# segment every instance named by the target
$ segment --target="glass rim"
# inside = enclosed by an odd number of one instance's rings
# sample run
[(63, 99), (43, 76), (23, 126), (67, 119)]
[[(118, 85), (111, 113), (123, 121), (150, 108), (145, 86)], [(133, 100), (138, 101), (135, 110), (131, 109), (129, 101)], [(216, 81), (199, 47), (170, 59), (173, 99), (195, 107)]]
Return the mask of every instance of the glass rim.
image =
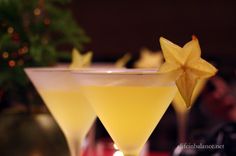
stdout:
[(74, 74), (93, 75), (167, 75), (172, 73), (174, 72), (161, 73), (157, 70), (159, 69), (151, 68), (112, 68), (76, 68), (72, 69), (65, 67), (28, 67), (24, 68), (25, 71), (40, 72), (70, 72)]
[(124, 68), (118, 69), (120, 68), (101, 68), (97, 69), (89, 68), (90, 69), (86, 69), (72, 70), (73, 75), (74, 74), (82, 74), (99, 75), (153, 75), (160, 74), (159, 72), (158, 74), (158, 70), (153, 68), (154, 69), (144, 69)]
[(73, 70), (74, 69), (65, 68), (67, 67), (28, 67), (24, 68), (25, 71), (40, 72), (69, 72)]
[(157, 69), (153, 68), (142, 69), (128, 68), (120, 68), (122, 69), (116, 68), (76, 68), (72, 69), (64, 67), (27, 67), (23, 69), (27, 71), (40, 72), (70, 72), (84, 74), (113, 74), (130, 74), (128, 75), (137, 74), (160, 74)]

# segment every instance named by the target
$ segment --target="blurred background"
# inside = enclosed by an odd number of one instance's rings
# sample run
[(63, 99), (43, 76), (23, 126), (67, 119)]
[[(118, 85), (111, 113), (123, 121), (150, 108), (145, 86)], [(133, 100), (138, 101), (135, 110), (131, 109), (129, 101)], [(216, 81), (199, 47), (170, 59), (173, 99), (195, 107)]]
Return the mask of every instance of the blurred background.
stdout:
[(71, 8), (75, 17), (82, 27), (86, 29), (87, 34), (91, 37), (91, 41), (86, 47), (86, 48), (95, 50), (95, 61), (113, 61), (124, 53), (129, 52), (137, 55), (137, 52), (143, 47), (147, 47), (153, 50), (159, 50), (160, 46), (158, 41), (160, 36), (163, 36), (180, 45), (182, 45), (191, 39), (191, 35), (195, 34), (199, 38), (204, 57), (208, 57), (214, 59), (223, 60), (224, 64), (235, 65), (234, 61), (235, 55), (234, 53), (235, 49), (233, 45), (236, 32), (235, 28), (236, 24), (235, 17), (236, 12), (234, 8), (236, 4), (233, 0), (225, 1), (221, 0), (207, 1), (192, 1), (184, 0), (180, 1), (174, 0), (152, 0), (148, 1), (140, 0), (115, 1), (102, 0), (100, 1), (88, 0), (86, 1), (72, 1)]
[[(186, 134), (190, 140), (207, 140), (205, 136), (217, 136), (219, 131), (226, 135), (231, 132), (225, 131), (224, 125), (234, 127), (233, 131), (235, 135), (236, 107), (236, 49), (235, 45), (236, 27), (236, 0), (210, 0), (206, 1), (200, 0), (116, 0), (78, 0), (0, 0), (0, 156), (18, 156), (17, 151), (24, 153), (23, 155), (30, 155), (34, 156), (41, 151), (41, 155), (51, 155), (56, 152), (60, 155), (67, 155), (68, 151), (63, 135), (32, 85), (27, 78), (23, 71), (23, 67), (40, 66), (52, 66), (63, 63), (71, 63), (71, 50), (75, 47), (83, 53), (92, 50), (93, 54), (93, 62), (113, 63), (127, 53), (131, 53), (131, 59), (127, 62), (126, 67), (134, 67), (134, 63), (139, 59), (141, 49), (146, 48), (151, 52), (160, 51), (159, 37), (162, 36), (182, 46), (191, 39), (191, 35), (196, 35), (200, 42), (203, 58), (213, 63), (219, 70), (217, 76), (209, 80), (189, 114)], [(178, 138), (176, 114), (171, 106), (151, 136), (148, 144), (150, 151), (164, 152), (168, 154), (172, 153), (178, 143)], [(98, 120), (96, 125), (96, 141), (105, 140), (110, 141), (109, 136)], [(42, 120), (51, 123), (46, 129), (41, 126)], [(232, 148), (235, 144), (235, 140), (231, 142)]]

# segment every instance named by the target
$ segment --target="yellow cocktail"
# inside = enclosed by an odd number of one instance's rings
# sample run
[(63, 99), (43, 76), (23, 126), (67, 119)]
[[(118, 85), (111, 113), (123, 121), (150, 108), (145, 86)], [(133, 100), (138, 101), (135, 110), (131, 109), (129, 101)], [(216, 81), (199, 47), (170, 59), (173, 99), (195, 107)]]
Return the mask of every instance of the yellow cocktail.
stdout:
[(156, 70), (131, 70), (125, 69), (121, 70), (117, 69), (110, 69), (108, 70), (91, 70), (74, 72), (74, 75), (81, 87), (81, 89), (93, 107), (97, 115), (114, 141), (120, 149), (125, 155), (135, 156), (139, 154), (140, 150), (147, 140), (165, 112), (176, 93), (177, 89), (173, 79), (173, 75), (169, 74), (158, 74)]
[(36, 69), (33, 68), (29, 69), (25, 69), (27, 74), (33, 83), (47, 106), (49, 110), (59, 125), (64, 133), (68, 143), (70, 150), (72, 156), (80, 156), (80, 151), (79, 149), (82, 141), (86, 135), (94, 120), (96, 116), (93, 110), (88, 102), (81, 92), (78, 85), (76, 85), (75, 80), (71, 77), (70, 70), (65, 69), (51, 68)]

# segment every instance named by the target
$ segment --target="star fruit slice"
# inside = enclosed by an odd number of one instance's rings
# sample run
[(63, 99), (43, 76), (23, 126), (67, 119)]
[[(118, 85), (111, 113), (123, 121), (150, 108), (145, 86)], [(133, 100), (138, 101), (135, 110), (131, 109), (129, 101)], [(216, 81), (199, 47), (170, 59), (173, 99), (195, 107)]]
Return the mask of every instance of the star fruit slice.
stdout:
[(130, 53), (126, 53), (125, 55), (118, 59), (115, 63), (115, 67), (120, 68), (124, 68), (127, 63), (131, 60), (131, 54)]
[(161, 52), (159, 51), (152, 51), (146, 48), (142, 48), (144, 49), (141, 49), (140, 54), (140, 58), (136, 61), (134, 65), (136, 69), (137, 68), (159, 68), (160, 66), (163, 62), (163, 56)]
[(90, 66), (92, 58), (93, 53), (91, 52), (93, 51), (90, 51), (85, 54), (81, 54), (78, 50), (74, 48), (72, 51), (72, 62), (69, 67), (69, 68), (73, 69), (76, 68), (81, 68)]
[(188, 108), (192, 105), (191, 100), (192, 96), (198, 80), (204, 78), (208, 78), (216, 74), (217, 70), (215, 67), (203, 59), (201, 57), (201, 51), (200, 46), (198, 40), (195, 36), (193, 36), (191, 41), (187, 43), (182, 47), (179, 46), (162, 37), (160, 38), (160, 42), (162, 50), (165, 60), (164, 64), (162, 64), (160, 68), (160, 72), (173, 72), (173, 71), (178, 73), (178, 76), (176, 80), (176, 85), (180, 93), (184, 100), (187, 107)]

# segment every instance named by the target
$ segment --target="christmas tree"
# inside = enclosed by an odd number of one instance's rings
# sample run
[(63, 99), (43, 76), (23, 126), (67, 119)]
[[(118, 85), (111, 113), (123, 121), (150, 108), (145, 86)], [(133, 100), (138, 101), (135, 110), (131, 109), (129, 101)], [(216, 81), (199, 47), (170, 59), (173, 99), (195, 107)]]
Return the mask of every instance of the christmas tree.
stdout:
[(66, 60), (70, 60), (70, 53), (66, 52), (71, 50), (72, 46), (81, 50), (85, 43), (89, 42), (89, 39), (81, 27), (76, 23), (68, 9), (65, 9), (65, 5), (69, 3), (69, 0), (0, 0), (0, 105), (0, 109), (4, 105), (9, 105), (13, 103), (22, 103), (24, 104), (35, 103), (35, 92), (32, 92), (33, 87), (28, 84), (30, 84), (23, 70), (25, 67), (40, 66), (50, 66), (56, 64), (57, 61), (61, 59)]

